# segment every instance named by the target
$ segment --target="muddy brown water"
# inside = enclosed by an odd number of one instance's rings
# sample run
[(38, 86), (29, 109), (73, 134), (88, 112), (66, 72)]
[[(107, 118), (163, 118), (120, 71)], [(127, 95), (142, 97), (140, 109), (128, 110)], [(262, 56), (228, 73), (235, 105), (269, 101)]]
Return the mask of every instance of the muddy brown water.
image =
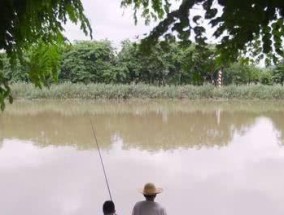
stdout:
[(89, 215), (100, 214), (103, 201), (109, 198), (89, 119), (93, 121), (98, 141), (100, 145), (112, 193), (117, 209), (117, 213), (121, 215), (130, 214), (135, 202), (143, 199), (138, 189), (150, 181), (165, 189), (155, 200), (164, 205), (169, 215), (185, 214), (204, 215), (269, 215), (284, 215), (284, 103), (275, 101), (267, 102), (218, 102), (200, 101), (196, 102), (174, 101), (137, 101), (124, 103), (110, 102), (62, 101), (34, 101), (32, 102), (17, 102), (8, 108), (0, 116), (0, 214), (9, 215)]

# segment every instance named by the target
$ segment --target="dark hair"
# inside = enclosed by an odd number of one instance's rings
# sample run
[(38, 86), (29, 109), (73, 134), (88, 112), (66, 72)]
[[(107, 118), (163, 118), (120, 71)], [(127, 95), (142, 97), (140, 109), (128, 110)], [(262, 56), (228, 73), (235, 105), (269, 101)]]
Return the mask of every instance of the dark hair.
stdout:
[(105, 201), (103, 205), (103, 212), (104, 214), (108, 214), (115, 213), (115, 206), (113, 202), (114, 201), (109, 200), (107, 201)]
[(153, 201), (155, 199), (156, 195), (157, 194), (146, 195), (145, 193), (144, 196), (146, 199), (146, 200), (151, 201)]

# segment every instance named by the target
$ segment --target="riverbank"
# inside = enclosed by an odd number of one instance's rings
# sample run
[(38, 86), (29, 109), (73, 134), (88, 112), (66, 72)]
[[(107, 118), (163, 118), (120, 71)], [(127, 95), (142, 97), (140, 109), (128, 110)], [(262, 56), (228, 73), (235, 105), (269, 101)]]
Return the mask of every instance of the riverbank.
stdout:
[(190, 85), (178, 86), (154, 86), (142, 84), (134, 85), (123, 85), (101, 84), (80, 84), (64, 83), (53, 85), (49, 88), (42, 88), (44, 89), (35, 88), (34, 85), (25, 83), (15, 83), (11, 85), (12, 94), (15, 99), (80, 99), (103, 100), (147, 99), (187, 99), (191, 100), (202, 99), (225, 100), (233, 99), (252, 100), (284, 100), (284, 87), (279, 85), (268, 86), (266, 85), (250, 85), (240, 86), (232, 85), (219, 88), (215, 87), (212, 85), (194, 86)]

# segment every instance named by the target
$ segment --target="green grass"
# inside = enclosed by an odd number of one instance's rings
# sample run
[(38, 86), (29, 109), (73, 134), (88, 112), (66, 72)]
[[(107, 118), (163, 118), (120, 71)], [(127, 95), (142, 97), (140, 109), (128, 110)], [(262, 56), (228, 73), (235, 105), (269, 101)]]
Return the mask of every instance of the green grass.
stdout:
[(65, 83), (53, 85), (49, 88), (42, 88), (44, 89), (35, 88), (32, 84), (22, 83), (15, 83), (11, 85), (12, 93), (15, 99), (79, 99), (102, 100), (114, 100), (137, 99), (187, 99), (191, 100), (202, 99), (225, 100), (237, 99), (248, 100), (284, 100), (284, 87), (279, 85), (270, 86), (262, 85), (247, 85), (241, 86), (231, 85), (218, 88), (211, 85), (195, 86), (190, 85), (178, 86), (161, 86), (161, 87), (142, 84), (134, 85), (122, 85), (100, 84), (79, 84)]

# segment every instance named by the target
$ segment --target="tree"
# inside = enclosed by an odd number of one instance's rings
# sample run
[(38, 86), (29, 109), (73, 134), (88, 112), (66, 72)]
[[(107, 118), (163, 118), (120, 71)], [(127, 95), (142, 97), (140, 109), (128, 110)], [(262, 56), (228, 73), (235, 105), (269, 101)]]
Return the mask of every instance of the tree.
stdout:
[(56, 41), (60, 38), (64, 38), (63, 33), (63, 25), (69, 20), (75, 23), (80, 22), (82, 30), (87, 34), (91, 34), (91, 28), (88, 20), (83, 12), (84, 10), (80, 0), (26, 0), (20, 1), (6, 0), (2, 0), (0, 4), (0, 49), (4, 49), (7, 53), (9, 55), (17, 53), (22, 54), (22, 50), (40, 40), (49, 43)]
[(67, 52), (63, 54), (63, 58), (60, 75), (60, 79), (64, 81), (70, 81), (74, 83), (79, 82), (87, 83), (94, 82), (92, 83), (107, 82), (111, 82), (113, 78), (112, 73), (114, 66), (114, 50), (109, 41), (82, 41), (74, 44)]
[(127, 83), (137, 83), (139, 80), (140, 72), (142, 68), (141, 63), (141, 62), (138, 57), (137, 59), (137, 54), (138, 50), (136, 45), (132, 43), (128, 40), (126, 40), (122, 42), (122, 48), (120, 52), (118, 54), (118, 61), (119, 67), (122, 72), (125, 76), (124, 82)]
[(282, 61), (278, 64), (276, 66), (272, 71), (272, 77), (274, 82), (277, 83), (281, 84), (282, 86), (284, 83), (284, 59), (282, 59)]
[[(234, 0), (183, 0), (177, 10), (170, 11), (170, 2), (167, 0), (144, 1), (140, 0), (122, 0), (122, 6), (134, 6), (134, 17), (136, 21), (140, 10), (144, 11), (142, 13), (147, 23), (152, 19), (163, 19), (152, 31), (144, 41), (146, 45), (158, 41), (159, 37), (171, 38), (175, 31), (179, 39), (190, 43), (190, 36), (194, 34), (195, 41), (201, 44), (206, 43), (206, 29), (203, 23), (208, 23), (214, 30), (214, 36), (220, 39), (221, 43), (215, 47), (219, 52), (219, 59), (225, 61), (231, 60), (233, 61), (238, 58), (240, 53), (249, 52), (254, 56), (258, 56), (259, 60), (263, 58), (265, 54), (272, 54), (275, 63), (278, 56), (283, 54), (282, 40), (284, 33), (284, 23), (283, 19), (284, 13), (284, 5), (282, 0), (276, 0), (272, 1), (264, 0), (248, 0), (244, 1)], [(204, 18), (206, 22), (201, 22), (202, 16), (197, 15), (192, 17), (190, 9), (200, 6), (205, 10)], [(218, 12), (219, 9), (223, 12)]]
[(159, 43), (151, 47), (151, 51), (147, 55), (139, 50), (139, 45), (132, 43), (128, 41), (123, 41), (122, 49), (118, 56), (119, 65), (124, 68), (125, 73), (128, 77), (128, 83), (134, 83), (141, 82), (149, 84), (161, 85), (166, 83), (166, 79), (169, 72), (169, 64), (166, 60), (166, 53), (162, 48)]
[(217, 74), (216, 74), (218, 67), (215, 57), (216, 53), (216, 49), (213, 47), (208, 46), (206, 47), (195, 46), (191, 45), (193, 46), (187, 48), (182, 59), (182, 63), (183, 73), (182, 81), (186, 81), (184, 82), (187, 83), (198, 85), (204, 84), (204, 82), (207, 82), (215, 84), (217, 78)]
[(224, 69), (224, 75), (223, 80), (225, 85), (232, 84), (241, 85), (239, 84), (244, 84), (257, 83), (259, 80), (260, 72), (254, 67), (248, 65), (242, 62), (236, 62), (238, 63), (234, 63)]
[(29, 80), (27, 70), (24, 65), (19, 62), (18, 59), (15, 63), (14, 61), (13, 69), (11, 66), (8, 58), (6, 53), (1, 53), (0, 56), (0, 62), (2, 62), (2, 71), (0, 71), (0, 73), (2, 73), (6, 80), (7, 79), (11, 81), (9, 82), (17, 82), (21, 81), (24, 82), (28, 82)]
[[(7, 0), (1, 0), (0, 5), (0, 50), (5, 50), (12, 64), (13, 65), (18, 57), (22, 63), (23, 61), (23, 53), (31, 47), (35, 47), (43, 54), (46, 61), (39, 55), (31, 56), (36, 58), (30, 58), (35, 62), (30, 62), (30, 66), (33, 66), (34, 70), (30, 73), (32, 80), (37, 86), (48, 83), (44, 79), (51, 74), (47, 70), (52, 72), (54, 77), (57, 77), (54, 73), (58, 67), (59, 64), (58, 57), (53, 45), (57, 45), (64, 40), (63, 31), (64, 30), (63, 25), (69, 20), (75, 23), (79, 22), (82, 30), (87, 34), (91, 34), (91, 28), (88, 20), (83, 12), (83, 7), (80, 0), (25, 0), (21, 1)], [(10, 89), (8, 84), (9, 80), (0, 72), (0, 103), (1, 109), (4, 109), (5, 104), (3, 100), (9, 96), (11, 102)], [(3, 62), (0, 62), (0, 70), (3, 70)], [(49, 50), (44, 52), (43, 46)], [(50, 66), (54, 67), (49, 70)]]
[(195, 45), (191, 45), (186, 47), (177, 42), (172, 42), (160, 41), (149, 48), (152, 50), (148, 53), (141, 51), (139, 44), (130, 43), (129, 41), (124, 41), (121, 52), (118, 55), (119, 67), (124, 69), (128, 82), (126, 83), (141, 82), (158, 85), (165, 84), (195, 84), (200, 85), (207, 81), (211, 83), (215, 80), (214, 76), (217, 68), (218, 68), (215, 57), (215, 48), (211, 46), (201, 48)]

